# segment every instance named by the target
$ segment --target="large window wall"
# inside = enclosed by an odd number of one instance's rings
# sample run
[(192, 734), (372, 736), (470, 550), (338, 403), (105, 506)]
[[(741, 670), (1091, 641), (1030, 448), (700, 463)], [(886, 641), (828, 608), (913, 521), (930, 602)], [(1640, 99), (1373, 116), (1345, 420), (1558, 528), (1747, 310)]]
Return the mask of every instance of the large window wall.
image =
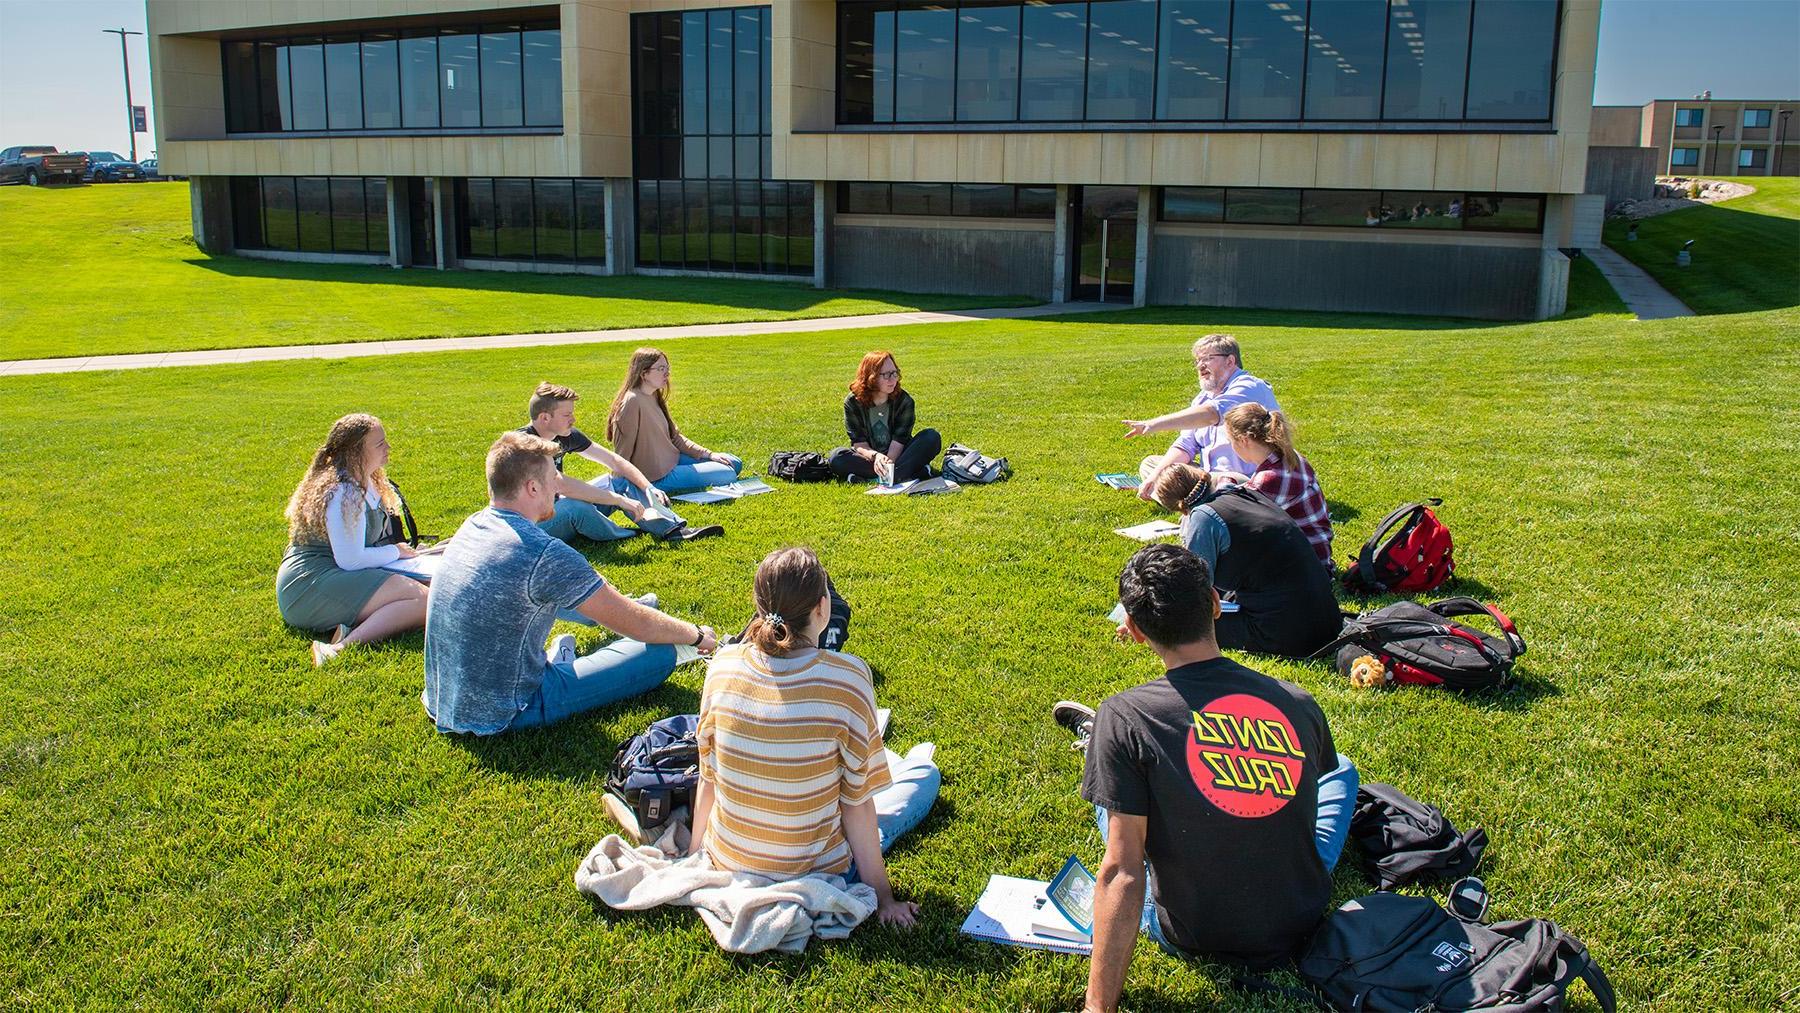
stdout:
[(383, 133), (516, 130), (562, 126), (561, 30), (554, 21), (433, 27), (228, 41), (221, 43), (228, 132), (342, 132)]
[(838, 211), (847, 214), (875, 214), (1007, 218), (1053, 220), (1055, 216), (1055, 186), (1019, 186), (1007, 184), (904, 182), (840, 182), (838, 186)]
[(1550, 119), (1559, 0), (944, 0), (844, 0), (839, 6), (838, 120), (847, 124), (1118, 122), (1546, 122)]
[(381, 177), (266, 177), (232, 177), (230, 188), (235, 244), (238, 248), (317, 253), (387, 254), (389, 249), (386, 180)]
[(460, 259), (564, 264), (569, 263), (604, 265), (606, 261), (605, 183), (596, 179), (502, 178), (467, 178), (454, 181), (457, 214), (457, 251)]
[(1168, 222), (1288, 225), (1492, 232), (1541, 232), (1545, 199), (1540, 195), (1423, 191), (1189, 187), (1164, 187), (1159, 194), (1158, 220)]
[(768, 6), (633, 15), (634, 170), (636, 175), (637, 263), (644, 267), (723, 272), (810, 275), (813, 270), (814, 224), (812, 184), (771, 180), (770, 103), (772, 13)]

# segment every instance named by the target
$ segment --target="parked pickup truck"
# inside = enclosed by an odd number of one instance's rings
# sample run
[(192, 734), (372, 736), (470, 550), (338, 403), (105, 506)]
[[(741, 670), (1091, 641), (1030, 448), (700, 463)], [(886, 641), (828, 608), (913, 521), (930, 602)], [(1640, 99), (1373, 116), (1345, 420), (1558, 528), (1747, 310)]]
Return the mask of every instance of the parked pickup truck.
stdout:
[(87, 171), (87, 157), (80, 153), (59, 153), (54, 146), (12, 146), (0, 151), (0, 183), (23, 183), (34, 186), (55, 182), (81, 182)]

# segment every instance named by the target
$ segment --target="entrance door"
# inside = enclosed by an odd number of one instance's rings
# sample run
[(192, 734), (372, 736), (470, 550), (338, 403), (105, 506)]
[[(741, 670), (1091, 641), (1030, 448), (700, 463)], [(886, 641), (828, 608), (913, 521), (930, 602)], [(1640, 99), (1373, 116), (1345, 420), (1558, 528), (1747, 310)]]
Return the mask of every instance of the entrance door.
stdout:
[(433, 179), (415, 179), (408, 180), (406, 204), (410, 239), (409, 262), (412, 266), (434, 268), (438, 266), (436, 235), (436, 217), (433, 196)]
[(1078, 224), (1072, 240), (1075, 246), (1072, 262), (1075, 274), (1072, 295), (1075, 300), (1131, 303), (1134, 297), (1138, 200), (1138, 188), (1119, 186), (1082, 186), (1070, 188), (1071, 216)]

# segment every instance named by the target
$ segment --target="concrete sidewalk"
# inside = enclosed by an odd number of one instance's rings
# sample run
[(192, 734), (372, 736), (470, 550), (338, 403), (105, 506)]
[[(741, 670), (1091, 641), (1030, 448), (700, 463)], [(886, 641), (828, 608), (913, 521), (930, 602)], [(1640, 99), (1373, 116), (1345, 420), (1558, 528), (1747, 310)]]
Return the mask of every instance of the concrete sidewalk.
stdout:
[(1609, 247), (1603, 245), (1591, 248), (1583, 248), (1582, 253), (1593, 261), (1632, 313), (1640, 320), (1649, 320), (1693, 316), (1693, 311), (1665, 289), (1640, 267)]
[(196, 366), (301, 359), (331, 359), (408, 353), (573, 345), (606, 342), (657, 343), (682, 338), (797, 333), (921, 324), (946, 324), (999, 319), (1019, 319), (1127, 309), (1128, 305), (1084, 302), (956, 311), (916, 311), (836, 317), (529, 334), (495, 335), (363, 342), (0, 361), (0, 376), (12, 376), (161, 367)]

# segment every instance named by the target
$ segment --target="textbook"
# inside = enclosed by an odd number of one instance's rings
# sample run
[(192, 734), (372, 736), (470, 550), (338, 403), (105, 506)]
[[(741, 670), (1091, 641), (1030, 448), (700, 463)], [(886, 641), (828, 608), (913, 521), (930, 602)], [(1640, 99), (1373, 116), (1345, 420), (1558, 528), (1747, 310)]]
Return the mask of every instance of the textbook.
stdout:
[(1152, 542), (1163, 538), (1177, 536), (1180, 530), (1179, 525), (1164, 519), (1159, 519), (1124, 528), (1115, 529), (1115, 533), (1126, 537), (1145, 542)]
[(1140, 488), (1142, 483), (1138, 475), (1126, 473), (1096, 473), (1094, 477), (1097, 481), (1114, 489), (1121, 490), (1134, 490)]
[[(962, 934), (989, 942), (1073, 954), (1092, 954), (1091, 938), (1073, 924), (1068, 924), (1051, 897), (1052, 883), (992, 874), (985, 889), (960, 928)], [(1081, 892), (1078, 883), (1071, 881), (1066, 891), (1077, 895)], [(1087, 896), (1091, 905), (1091, 885)]]
[(381, 568), (401, 574), (428, 584), (435, 575), (443, 560), (442, 553), (420, 554), (409, 558), (399, 558)]
[(673, 496), (672, 499), (695, 504), (707, 504), (731, 501), (748, 496), (776, 491), (760, 478), (753, 477), (727, 484), (711, 487), (707, 489)]
[(920, 495), (956, 493), (961, 491), (961, 486), (952, 480), (939, 476), (930, 479), (914, 480), (894, 485), (877, 485), (867, 490), (866, 495)]

